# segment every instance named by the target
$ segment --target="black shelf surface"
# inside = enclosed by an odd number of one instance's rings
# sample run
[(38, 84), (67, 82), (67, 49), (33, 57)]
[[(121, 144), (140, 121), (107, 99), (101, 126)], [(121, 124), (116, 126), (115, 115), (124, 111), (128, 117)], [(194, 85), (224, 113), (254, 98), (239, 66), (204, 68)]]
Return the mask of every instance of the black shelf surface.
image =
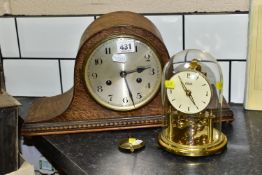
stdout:
[[(172, 174), (179, 175), (262, 175), (262, 136), (262, 111), (245, 111), (242, 105), (231, 104), (235, 120), (230, 124), (223, 124), (222, 130), (227, 135), (228, 139), (227, 149), (220, 154), (204, 157), (197, 157), (197, 158), (178, 156), (170, 153), (160, 148), (157, 142), (157, 137), (162, 128), (133, 129), (129, 130), (86, 133), (59, 135), (39, 136), (25, 139), (30, 140), (36, 147), (62, 174), (75, 175), (89, 174), (90, 175), (168, 175)], [(141, 151), (134, 153), (121, 152), (118, 148), (118, 144), (120, 140), (129, 136), (133, 136), (144, 140), (146, 147)], [(25, 105), (21, 109), (21, 116), (25, 115), (27, 109), (32, 99), (20, 98), (19, 101)]]

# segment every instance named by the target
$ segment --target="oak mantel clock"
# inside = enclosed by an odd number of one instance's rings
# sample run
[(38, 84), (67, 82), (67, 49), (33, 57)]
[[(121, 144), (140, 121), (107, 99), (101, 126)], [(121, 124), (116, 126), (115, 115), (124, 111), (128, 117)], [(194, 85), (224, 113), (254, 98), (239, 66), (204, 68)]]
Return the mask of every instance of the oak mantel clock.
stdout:
[(159, 92), (161, 81), (162, 67), (169, 59), (168, 52), (163, 42), (159, 32), (152, 22), (143, 16), (135, 13), (124, 11), (110, 13), (102, 16), (97, 19), (87, 28), (82, 36), (80, 46), (76, 60), (74, 72), (74, 88), (62, 95), (41, 99), (33, 104), (29, 112), (24, 126), (22, 130), (23, 135), (32, 135), (55, 134), (80, 132), (121, 129), (144, 127), (160, 126), (162, 118), (161, 113), (161, 100)]

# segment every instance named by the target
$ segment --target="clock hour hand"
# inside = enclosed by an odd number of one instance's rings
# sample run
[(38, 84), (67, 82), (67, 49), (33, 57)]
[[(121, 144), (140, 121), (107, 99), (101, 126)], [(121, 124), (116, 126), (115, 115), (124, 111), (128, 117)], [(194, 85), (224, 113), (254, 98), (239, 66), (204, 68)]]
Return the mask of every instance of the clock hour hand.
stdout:
[(147, 69), (151, 68), (151, 66), (138, 66), (136, 69), (128, 71), (124, 71), (126, 72), (126, 74), (134, 73), (135, 72), (140, 73)]

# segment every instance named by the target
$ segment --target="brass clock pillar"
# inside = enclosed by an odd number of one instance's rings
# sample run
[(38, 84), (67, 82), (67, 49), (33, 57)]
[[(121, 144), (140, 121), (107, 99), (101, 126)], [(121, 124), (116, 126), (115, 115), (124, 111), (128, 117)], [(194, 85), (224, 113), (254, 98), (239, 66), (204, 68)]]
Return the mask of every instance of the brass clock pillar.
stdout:
[(165, 114), (165, 126), (159, 136), (159, 144), (165, 149), (176, 154), (187, 156), (204, 156), (214, 154), (222, 151), (226, 146), (227, 142), (227, 138), (221, 131), (221, 114), (223, 97), (222, 93), (223, 83), (223, 79), (220, 66), (214, 58), (210, 54), (197, 50), (190, 49), (182, 51), (173, 56), (164, 68), (162, 84), (162, 102)]

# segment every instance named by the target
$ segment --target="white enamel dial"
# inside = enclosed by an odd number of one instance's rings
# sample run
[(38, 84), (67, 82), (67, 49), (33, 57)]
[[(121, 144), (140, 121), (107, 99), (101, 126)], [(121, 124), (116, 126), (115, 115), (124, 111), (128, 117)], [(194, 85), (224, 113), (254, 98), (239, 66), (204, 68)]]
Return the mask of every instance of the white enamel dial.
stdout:
[(200, 112), (206, 108), (210, 102), (212, 96), (212, 92), (211, 87), (205, 76), (201, 73), (196, 71), (190, 70), (185, 71), (179, 72), (172, 76), (170, 80), (173, 81), (175, 85), (173, 89), (167, 89), (167, 95), (168, 99), (173, 107), (177, 110), (183, 113), (190, 114), (194, 114)]
[(151, 47), (138, 39), (125, 36), (123, 37), (117, 37), (106, 40), (99, 45), (94, 49), (84, 65), (84, 74), (86, 87), (95, 100), (102, 105), (113, 110), (124, 111), (135, 109), (141, 107), (152, 99), (158, 91), (161, 81), (162, 66), (158, 57)]

